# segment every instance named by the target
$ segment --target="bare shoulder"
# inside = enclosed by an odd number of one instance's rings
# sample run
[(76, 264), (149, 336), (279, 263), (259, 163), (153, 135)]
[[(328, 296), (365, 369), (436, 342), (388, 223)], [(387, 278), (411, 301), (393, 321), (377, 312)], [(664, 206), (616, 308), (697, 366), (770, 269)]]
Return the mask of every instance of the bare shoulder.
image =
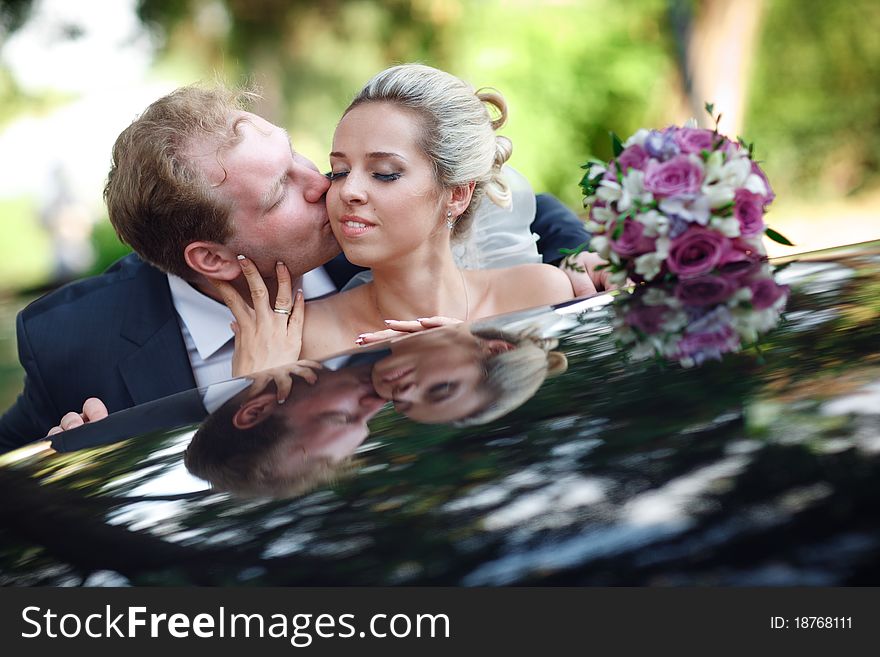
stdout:
[(355, 331), (349, 324), (351, 306), (353, 299), (347, 298), (350, 293), (341, 293), (306, 303), (305, 318), (303, 330), (303, 358), (318, 359), (337, 352), (353, 348), (354, 344)]
[(559, 303), (573, 298), (573, 291), (568, 276), (556, 267), (545, 264), (525, 264), (517, 266), (489, 271), (491, 275), (491, 284), (498, 297), (499, 306), (505, 311), (540, 305)]

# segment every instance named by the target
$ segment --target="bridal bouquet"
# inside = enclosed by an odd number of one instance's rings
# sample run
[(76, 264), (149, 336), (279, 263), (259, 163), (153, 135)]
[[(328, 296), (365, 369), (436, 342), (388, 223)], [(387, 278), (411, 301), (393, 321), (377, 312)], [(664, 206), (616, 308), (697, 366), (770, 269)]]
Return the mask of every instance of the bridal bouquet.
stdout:
[(775, 283), (767, 263), (756, 263), (748, 267), (636, 286), (629, 295), (622, 296), (614, 306), (617, 337), (634, 361), (657, 357), (678, 362), (685, 367), (699, 365), (708, 360), (720, 360), (723, 354), (740, 350), (741, 346), (756, 343), (759, 337), (777, 324), (788, 297), (788, 287)]
[[(752, 147), (741, 140), (734, 142), (717, 132), (718, 115), (715, 130), (672, 126), (662, 130), (640, 130), (623, 143), (612, 133), (615, 157), (609, 162), (592, 161), (583, 166), (587, 171), (580, 184), (585, 196), (584, 205), (590, 208), (587, 227), (593, 234), (589, 247), (609, 263), (613, 283), (622, 284), (629, 278), (637, 283), (672, 278), (691, 278), (761, 260), (766, 254), (761, 239), (763, 235), (787, 245), (792, 243), (763, 224), (763, 215), (775, 196), (764, 173), (752, 157)], [(714, 107), (707, 103), (706, 108), (711, 115)]]

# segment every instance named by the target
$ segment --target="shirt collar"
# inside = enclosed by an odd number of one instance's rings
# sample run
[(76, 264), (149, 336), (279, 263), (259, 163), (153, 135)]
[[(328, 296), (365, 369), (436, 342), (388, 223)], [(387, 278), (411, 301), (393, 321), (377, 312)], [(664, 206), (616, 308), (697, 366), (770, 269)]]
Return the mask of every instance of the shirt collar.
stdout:
[(230, 325), (234, 318), (228, 307), (202, 293), (181, 278), (168, 273), (169, 285), (174, 306), (182, 322), (190, 334), (200, 357), (205, 361), (234, 337)]

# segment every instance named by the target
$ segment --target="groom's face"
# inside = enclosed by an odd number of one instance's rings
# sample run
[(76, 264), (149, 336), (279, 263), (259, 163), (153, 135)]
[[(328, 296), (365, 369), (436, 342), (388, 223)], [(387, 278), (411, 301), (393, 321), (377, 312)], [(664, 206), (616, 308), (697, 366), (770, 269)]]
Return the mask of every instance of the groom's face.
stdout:
[(229, 204), (234, 236), (225, 245), (238, 254), (246, 255), (254, 261), (264, 277), (274, 277), (275, 263), (280, 260), (285, 263), (295, 277), (323, 264), (340, 252), (330, 229), (324, 197), (330, 182), (317, 169), (313, 163), (293, 149), (286, 131), (251, 113), (241, 111), (236, 128), (241, 137), (239, 143), (216, 154), (209, 148), (195, 154), (201, 161), (208, 178), (220, 200)]

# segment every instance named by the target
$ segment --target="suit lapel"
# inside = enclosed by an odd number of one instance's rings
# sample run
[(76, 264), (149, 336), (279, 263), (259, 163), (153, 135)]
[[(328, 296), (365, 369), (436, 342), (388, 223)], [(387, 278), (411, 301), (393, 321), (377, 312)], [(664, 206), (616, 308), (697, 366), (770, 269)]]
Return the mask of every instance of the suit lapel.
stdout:
[(171, 297), (166, 275), (149, 265), (143, 264), (135, 277), (121, 329), (121, 337), (134, 344), (136, 348), (119, 362), (119, 370), (134, 404), (139, 404), (195, 387), (195, 382)]

